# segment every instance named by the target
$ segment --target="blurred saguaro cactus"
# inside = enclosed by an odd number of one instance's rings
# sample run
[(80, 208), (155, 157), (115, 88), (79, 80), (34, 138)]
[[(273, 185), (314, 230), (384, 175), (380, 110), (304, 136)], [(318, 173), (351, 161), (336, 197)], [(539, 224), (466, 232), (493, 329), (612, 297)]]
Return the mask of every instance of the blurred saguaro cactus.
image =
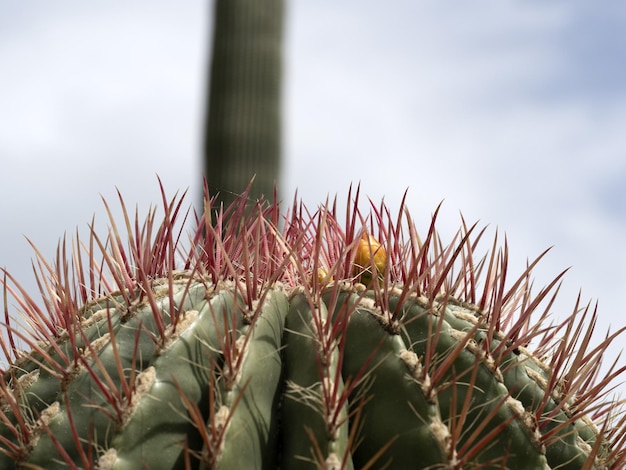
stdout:
[(210, 193), (218, 195), (218, 201), (227, 205), (246, 188), (252, 177), (256, 175), (250, 196), (253, 200), (263, 195), (271, 199), (280, 170), (281, 150), (281, 100), (282, 44), (284, 16), (284, 0), (215, 0), (213, 38), (208, 94), (208, 101), (204, 147), (204, 171)]

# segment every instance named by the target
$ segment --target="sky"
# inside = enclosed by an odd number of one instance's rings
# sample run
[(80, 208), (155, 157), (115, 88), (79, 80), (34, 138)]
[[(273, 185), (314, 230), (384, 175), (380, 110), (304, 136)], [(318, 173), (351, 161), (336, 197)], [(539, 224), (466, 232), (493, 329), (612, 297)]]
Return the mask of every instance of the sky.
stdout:
[[(569, 267), (554, 313), (556, 319), (570, 315), (580, 289), (584, 301), (599, 302), (598, 336), (626, 325), (621, 305), (626, 283), (626, 131), (626, 3), (611, 0), (598, 7), (587, 1), (488, 0), (456, 1), (288, 0), (285, 39), (284, 110), (284, 166), (280, 186), (287, 201), (295, 191), (313, 207), (329, 194), (345, 198), (350, 183), (360, 183), (363, 192), (396, 208), (404, 192), (418, 227), (426, 227), (436, 206), (443, 200), (440, 223), (441, 234), (452, 236), (463, 216), (507, 236), (513, 275), (548, 247), (553, 247), (534, 274), (537, 289)], [(107, 224), (100, 195), (114, 202), (118, 187), (128, 204), (142, 211), (159, 202), (157, 174), (170, 195), (189, 188), (194, 203), (200, 187), (200, 157), (213, 2), (149, 0), (94, 2), (32, 0), (0, 3), (0, 263), (33, 292), (30, 239), (51, 259), (59, 237), (85, 231), (94, 214), (99, 228)], [(620, 349), (618, 344), (609, 353), (614, 358)]]

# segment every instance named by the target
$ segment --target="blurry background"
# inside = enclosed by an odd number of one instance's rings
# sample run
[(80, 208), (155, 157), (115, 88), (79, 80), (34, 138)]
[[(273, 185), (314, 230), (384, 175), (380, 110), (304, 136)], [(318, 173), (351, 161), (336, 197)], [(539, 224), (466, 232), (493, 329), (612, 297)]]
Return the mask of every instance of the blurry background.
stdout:
[[(444, 200), (439, 226), (445, 238), (457, 230), (460, 212), (471, 222), (478, 220), (508, 237), (513, 275), (548, 246), (555, 245), (535, 274), (537, 290), (570, 265), (555, 313), (560, 318), (570, 313), (580, 287), (583, 299), (599, 299), (600, 318), (597, 334), (626, 325), (622, 304), (626, 283), (626, 92), (626, 3), (607, 1), (600, 8), (586, 1), (479, 1), (473, 2), (394, 0), (384, 3), (367, 0), (287, 0), (284, 67), (282, 197), (289, 203), (295, 190), (312, 207), (330, 194), (344, 198), (350, 182), (361, 182), (362, 192), (395, 208), (408, 187), (408, 203), (419, 227), (426, 227), (437, 204)], [(189, 204), (197, 202), (201, 181), (201, 153), (210, 44), (212, 2), (149, 0), (95, 2), (35, 0), (0, 4), (0, 263), (34, 292), (27, 235), (48, 258), (53, 256), (59, 236), (85, 232), (94, 212), (100, 228), (107, 223), (99, 193), (115, 204), (117, 186), (131, 208), (136, 202), (142, 212), (160, 201), (156, 176), (160, 175), (169, 194), (190, 188)]]

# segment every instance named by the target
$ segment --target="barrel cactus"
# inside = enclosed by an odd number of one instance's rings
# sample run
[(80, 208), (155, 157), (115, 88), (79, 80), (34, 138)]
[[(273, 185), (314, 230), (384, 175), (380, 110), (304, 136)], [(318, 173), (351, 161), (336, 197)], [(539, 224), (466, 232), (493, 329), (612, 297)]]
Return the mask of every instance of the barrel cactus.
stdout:
[(183, 197), (163, 198), (163, 216), (152, 209), (144, 220), (129, 215), (121, 198), (122, 225), (111, 218), (106, 238), (91, 228), (88, 238), (61, 241), (55, 261), (47, 262), (37, 250), (35, 264), (42, 300), (37, 301), (8, 273), (3, 271), (4, 309), (0, 411), (0, 468), (44, 468), (153, 469), (188, 468), (251, 469), (257, 468), (306, 469), (442, 468), (581, 469), (624, 468), (626, 460), (626, 423), (620, 403), (609, 398), (624, 367), (600, 368), (603, 352), (620, 332), (592, 341), (596, 311), (577, 302), (574, 311), (561, 322), (549, 320), (561, 276), (533, 295), (531, 271), (541, 256), (514, 280), (507, 272), (507, 247), (494, 240), (484, 257), (477, 252), (486, 231), (463, 223), (455, 238), (445, 244), (436, 229), (436, 211), (428, 231), (420, 236), (404, 204), (395, 216), (383, 205), (362, 209), (357, 190), (348, 196), (347, 211), (327, 202), (312, 212), (298, 202), (283, 215), (277, 203), (249, 202), (245, 193), (228, 208), (215, 208), (207, 194), (202, 215), (183, 210)]

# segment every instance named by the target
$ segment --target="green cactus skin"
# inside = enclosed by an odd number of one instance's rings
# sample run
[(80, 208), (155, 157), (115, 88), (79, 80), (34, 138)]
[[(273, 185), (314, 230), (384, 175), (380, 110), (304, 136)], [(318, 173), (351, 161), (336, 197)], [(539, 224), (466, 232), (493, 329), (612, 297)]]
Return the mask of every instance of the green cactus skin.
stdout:
[(250, 198), (271, 197), (280, 178), (282, 162), (282, 118), (281, 114), (282, 104), (283, 44), (285, 13), (285, 0), (214, 0), (213, 5), (213, 35), (211, 43), (210, 73), (206, 107), (207, 111), (204, 140), (204, 173), (209, 187), (215, 198), (217, 207), (222, 203), (227, 207), (254, 176), (254, 184), (250, 191)]
[[(3, 275), (5, 320), (1, 344), (6, 365), (1, 375), (0, 468), (196, 469), (308, 469), (439, 468), (620, 469), (626, 464), (626, 424), (621, 405), (606, 398), (622, 368), (615, 366), (603, 377), (598, 377), (601, 355), (621, 330), (592, 347), (590, 340), (597, 312), (576, 305), (573, 315), (557, 326), (546, 323), (560, 277), (536, 295), (530, 292), (530, 271), (536, 261), (513, 283), (505, 287), (506, 248), (474, 261), (481, 234), (464, 225), (449, 245), (443, 244), (435, 229), (436, 212), (426, 238), (422, 241), (404, 207), (394, 220), (382, 206), (363, 219), (357, 197), (349, 201), (344, 232), (333, 209), (324, 205), (312, 216), (300, 205), (286, 216), (279, 231), (279, 205), (258, 203), (249, 211), (245, 194), (214, 221), (209, 197), (191, 235), (191, 249), (184, 250), (179, 222), (183, 197), (163, 201), (165, 215), (158, 225), (153, 210), (143, 223), (131, 222), (122, 203), (128, 236), (125, 244), (112, 217), (109, 237), (102, 241), (93, 230), (84, 245), (76, 236), (70, 258), (62, 241), (55, 263), (48, 263), (37, 253), (43, 308), (5, 271)], [(385, 251), (355, 276), (355, 259), (363, 233), (375, 233)]]

